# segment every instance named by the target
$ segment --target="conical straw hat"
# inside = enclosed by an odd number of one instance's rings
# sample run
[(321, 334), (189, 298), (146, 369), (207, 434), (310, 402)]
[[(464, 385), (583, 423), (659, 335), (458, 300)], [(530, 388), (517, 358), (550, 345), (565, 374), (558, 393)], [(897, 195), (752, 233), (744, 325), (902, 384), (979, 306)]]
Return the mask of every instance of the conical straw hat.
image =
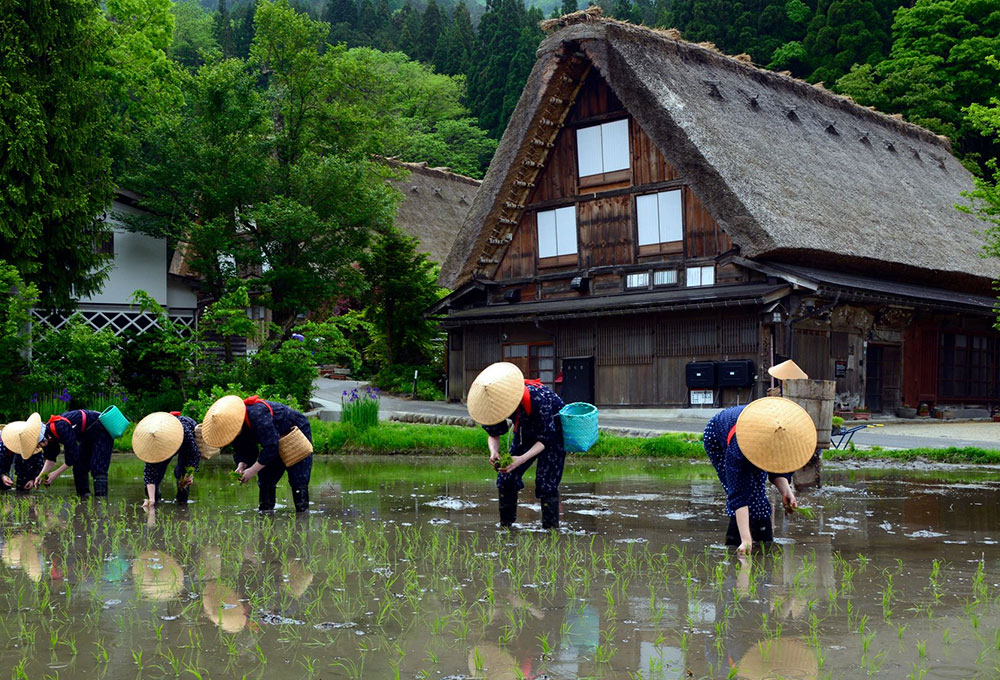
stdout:
[(248, 624), (248, 618), (246, 610), (237, 593), (231, 588), (214, 581), (205, 585), (203, 592), (203, 610), (206, 617), (226, 632), (235, 633), (240, 631)]
[(228, 395), (216, 401), (208, 410), (202, 423), (202, 435), (205, 442), (211, 446), (221, 448), (231, 443), (236, 437), (243, 425), (246, 409), (243, 399), (235, 395)]
[(133, 578), (141, 594), (150, 600), (159, 601), (172, 599), (178, 596), (183, 588), (184, 574), (181, 565), (170, 555), (161, 551), (154, 550), (140, 553), (135, 559), (132, 565), (132, 572)]
[(221, 452), (220, 448), (211, 446), (206, 442), (204, 441), (202, 424), (198, 423), (195, 427), (194, 431), (195, 439), (197, 445), (202, 459), (209, 460), (215, 457)]
[(493, 425), (499, 423), (512, 415), (520, 402), (525, 389), (523, 374), (517, 366), (508, 362), (497, 362), (485, 368), (477, 377), (470, 388), (468, 395), (468, 409), (471, 417), (480, 425)]
[(31, 457), (38, 449), (42, 426), (40, 415), (36, 412), (31, 414), (26, 421), (17, 421), (10, 423), (0, 431), (0, 437), (5, 447), (27, 459)]
[(14, 536), (5, 544), (0, 552), (0, 556), (5, 564), (12, 568), (21, 568), (33, 582), (40, 582), (43, 572), (43, 564), (40, 552), (43, 538), (36, 534), (28, 533)]
[(201, 580), (210, 580), (217, 579), (221, 576), (222, 568), (222, 557), (221, 550), (218, 546), (212, 545), (207, 545), (201, 549), (199, 557), (199, 572), (197, 576)]
[(285, 588), (290, 595), (295, 598), (301, 597), (312, 582), (314, 578), (314, 574), (299, 562), (293, 561), (288, 563), (287, 568), (287, 572), (288, 578), (284, 585)]
[(815, 653), (805, 643), (796, 639), (778, 638), (771, 640), (763, 640), (751, 646), (738, 664), (737, 678), (745, 680), (770, 680), (774, 678), (781, 678), (791, 680), (815, 680), (820, 672)]
[(167, 460), (177, 452), (183, 442), (184, 434), (183, 426), (177, 418), (169, 413), (163, 412), (155, 412), (147, 415), (137, 424), (132, 437), (132, 444), (134, 452), (139, 459), (147, 463), (157, 463)]
[(735, 434), (741, 451), (750, 462), (762, 470), (773, 473), (789, 473), (802, 468), (815, 452), (817, 441), (817, 432), (811, 417), (801, 406), (787, 399), (779, 397), (765, 397), (752, 402), (746, 406), (738, 418)]
[(768, 373), (777, 380), (808, 379), (808, 375), (792, 360), (787, 360), (769, 368)]

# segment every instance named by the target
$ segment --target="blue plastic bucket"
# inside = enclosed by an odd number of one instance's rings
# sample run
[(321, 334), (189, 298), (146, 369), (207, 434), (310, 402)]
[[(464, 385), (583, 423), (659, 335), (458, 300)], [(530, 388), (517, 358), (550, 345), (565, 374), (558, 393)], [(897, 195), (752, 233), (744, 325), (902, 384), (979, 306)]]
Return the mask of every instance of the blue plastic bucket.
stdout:
[(130, 424), (126, 417), (122, 413), (117, 406), (112, 405), (105, 409), (99, 416), (99, 421), (111, 436), (116, 439), (122, 436)]
[(559, 413), (563, 429), (564, 448), (568, 452), (585, 452), (596, 443), (599, 435), (598, 426), (598, 409), (593, 405), (583, 402), (574, 402), (564, 406)]

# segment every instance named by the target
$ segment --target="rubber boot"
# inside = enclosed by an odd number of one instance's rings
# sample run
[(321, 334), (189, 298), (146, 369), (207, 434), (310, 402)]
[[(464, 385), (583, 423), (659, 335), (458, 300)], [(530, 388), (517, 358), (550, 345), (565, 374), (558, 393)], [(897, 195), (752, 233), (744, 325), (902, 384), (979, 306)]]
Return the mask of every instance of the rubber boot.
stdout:
[(95, 497), (102, 498), (107, 497), (108, 493), (108, 477), (105, 475), (99, 475), (94, 477), (94, 493)]
[(276, 503), (276, 486), (261, 486), (259, 489), (259, 510), (262, 512), (268, 512), (273, 511)]
[(178, 489), (176, 497), (176, 503), (181, 504), (186, 504), (189, 499), (190, 490), (190, 486), (189, 486), (182, 489)]
[(300, 513), (309, 510), (309, 494), (308, 487), (299, 487), (297, 488), (292, 488), (292, 492), (295, 510)]
[(500, 491), (499, 496), (499, 507), (500, 525), (504, 527), (510, 527), (516, 521), (518, 492), (516, 491)]
[(78, 475), (74, 474), (74, 482), (77, 494), (81, 498), (85, 498), (90, 495), (89, 479), (87, 475)]
[(540, 499), (542, 522), (543, 529), (557, 529), (559, 526), (559, 496), (553, 496)]

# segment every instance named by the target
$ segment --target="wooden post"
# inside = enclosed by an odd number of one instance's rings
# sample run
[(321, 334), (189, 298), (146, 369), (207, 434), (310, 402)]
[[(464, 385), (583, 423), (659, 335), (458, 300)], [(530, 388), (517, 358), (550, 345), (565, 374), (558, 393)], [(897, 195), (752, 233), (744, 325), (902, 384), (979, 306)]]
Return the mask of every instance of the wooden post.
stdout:
[(800, 470), (794, 473), (793, 478), (796, 489), (801, 489), (821, 486), (821, 471), (822, 451), (830, 446), (834, 400), (836, 389), (836, 381), (803, 379), (805, 380), (787, 380), (782, 383), (783, 396), (803, 407), (811, 417), (817, 429), (817, 449), (810, 461)]

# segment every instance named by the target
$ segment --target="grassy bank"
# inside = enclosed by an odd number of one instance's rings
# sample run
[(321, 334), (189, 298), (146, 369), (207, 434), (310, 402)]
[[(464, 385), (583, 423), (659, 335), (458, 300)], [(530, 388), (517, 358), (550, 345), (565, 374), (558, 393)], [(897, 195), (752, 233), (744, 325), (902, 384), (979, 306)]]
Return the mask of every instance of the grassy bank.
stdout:
[[(315, 451), (320, 454), (349, 455), (483, 455), (487, 449), (487, 435), (482, 429), (455, 426), (386, 422), (365, 431), (359, 431), (349, 425), (313, 420), (312, 425)], [(687, 433), (666, 433), (656, 437), (630, 437), (611, 435), (602, 432), (598, 441), (588, 452), (575, 454), (580, 458), (705, 459), (700, 435)], [(974, 447), (919, 448), (898, 450), (873, 447), (869, 449), (828, 450), (823, 456), (827, 461), (850, 460), (887, 460), (903, 462), (922, 460), (946, 463), (1000, 464), (1000, 450)], [(131, 452), (131, 427), (116, 443), (116, 450)]]

